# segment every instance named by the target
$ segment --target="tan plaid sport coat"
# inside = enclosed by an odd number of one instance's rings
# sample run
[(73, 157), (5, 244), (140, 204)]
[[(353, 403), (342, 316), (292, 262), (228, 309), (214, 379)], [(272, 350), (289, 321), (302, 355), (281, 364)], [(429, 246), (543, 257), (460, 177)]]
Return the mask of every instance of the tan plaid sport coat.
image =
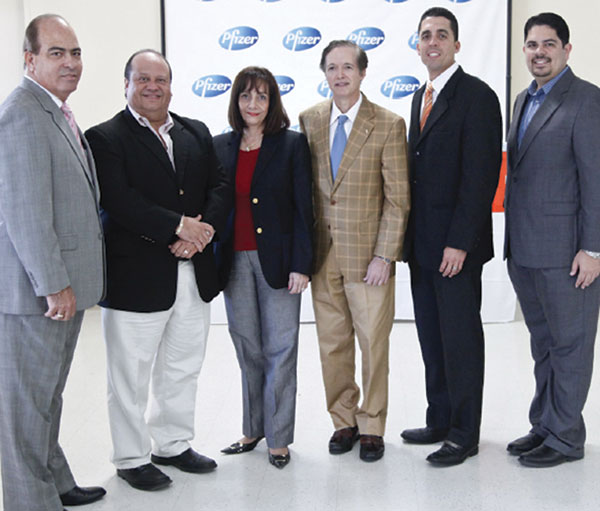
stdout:
[(371, 102), (364, 96), (351, 131), (335, 181), (332, 181), (330, 158), (329, 128), (332, 100), (320, 103), (300, 114), (300, 127), (307, 136), (312, 156), (313, 180), (315, 274), (319, 270), (332, 242), (341, 272), (345, 279), (351, 282), (361, 282), (374, 255), (396, 260), (401, 259), (403, 239), (410, 205), (409, 192), (405, 122), (401, 117)]

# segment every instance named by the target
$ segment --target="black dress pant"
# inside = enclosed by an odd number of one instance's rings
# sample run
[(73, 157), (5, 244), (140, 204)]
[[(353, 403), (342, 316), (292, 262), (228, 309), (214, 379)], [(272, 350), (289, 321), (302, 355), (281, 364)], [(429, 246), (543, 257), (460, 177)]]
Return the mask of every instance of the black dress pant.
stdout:
[(411, 285), (417, 331), (425, 366), (427, 402), (426, 424), (430, 427), (450, 430), (447, 439), (462, 446), (478, 445), (480, 430), (484, 367), (484, 338), (480, 313), (481, 305), (481, 281), (482, 267), (468, 268), (451, 278), (445, 277), (437, 270), (424, 269), (414, 261), (410, 261)]

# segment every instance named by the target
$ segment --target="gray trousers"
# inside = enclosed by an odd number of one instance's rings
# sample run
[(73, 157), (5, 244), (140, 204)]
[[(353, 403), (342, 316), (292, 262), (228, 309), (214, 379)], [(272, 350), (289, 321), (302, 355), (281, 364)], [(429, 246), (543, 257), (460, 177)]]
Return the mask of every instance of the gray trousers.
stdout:
[(291, 295), (286, 288), (272, 289), (264, 278), (256, 250), (235, 252), (228, 284), (224, 292), (229, 329), (235, 348), (241, 371), (243, 399), (243, 434), (249, 437), (265, 436), (269, 448), (281, 448), (293, 443), (296, 400), (296, 373), (300, 307), (301, 299), (299, 294)]
[(529, 419), (532, 425), (531, 431), (545, 438), (544, 444), (568, 456), (583, 458), (586, 433), (582, 412), (587, 397), (592, 375), (594, 348), (600, 305), (600, 284), (598, 280), (584, 290), (575, 288), (576, 277), (569, 276), (570, 268), (534, 269), (521, 267), (509, 259), (508, 268), (510, 277), (520, 302), (525, 320), (531, 335), (531, 350), (534, 361), (534, 373), (536, 385), (535, 394), (530, 407)]
[(54, 321), (42, 316), (0, 314), (0, 448), (4, 510), (9, 511), (63, 511), (59, 495), (72, 489), (76, 484), (58, 440), (62, 403), (62, 395), (71, 364), (83, 317), (81, 310), (72, 320), (65, 322)]

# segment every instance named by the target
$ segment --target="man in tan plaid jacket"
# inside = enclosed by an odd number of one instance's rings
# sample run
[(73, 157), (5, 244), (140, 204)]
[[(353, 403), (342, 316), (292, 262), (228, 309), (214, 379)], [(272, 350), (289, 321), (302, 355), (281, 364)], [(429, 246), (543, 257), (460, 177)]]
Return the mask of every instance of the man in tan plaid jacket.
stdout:
[[(394, 316), (394, 262), (401, 257), (403, 239), (409, 208), (409, 194), (406, 149), (406, 128), (402, 118), (368, 100), (359, 90), (366, 73), (367, 56), (361, 48), (348, 40), (331, 41), (323, 52), (320, 67), (324, 72), (334, 98), (318, 104), (300, 114), (300, 126), (308, 138), (312, 156), (314, 190), (313, 194), (315, 223), (315, 265), (311, 285), (328, 410), (336, 430), (328, 443), (330, 454), (349, 452), (360, 436), (360, 458), (365, 461), (377, 461), (384, 453), (384, 434), (388, 400), (388, 362), (389, 338)], [(362, 353), (363, 400), (359, 405), (360, 391), (355, 379), (355, 333)]]

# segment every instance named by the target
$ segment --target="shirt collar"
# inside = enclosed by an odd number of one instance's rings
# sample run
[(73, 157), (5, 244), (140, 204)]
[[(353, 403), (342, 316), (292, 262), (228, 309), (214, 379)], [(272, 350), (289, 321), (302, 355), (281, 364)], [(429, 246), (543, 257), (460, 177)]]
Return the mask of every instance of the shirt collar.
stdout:
[(544, 95), (548, 95), (554, 86), (566, 72), (569, 67), (568, 64), (559, 74), (545, 84), (538, 90), (537, 81), (533, 80), (528, 88), (528, 92), (529, 96)]
[(439, 75), (433, 80), (428, 80), (428, 83), (431, 82), (433, 86), (434, 91), (439, 94), (455, 72), (459, 69), (459, 65), (456, 61), (451, 66)]
[(332, 107), (330, 119), (330, 126), (335, 122), (337, 122), (337, 120), (340, 115), (345, 115), (348, 117), (348, 121), (353, 124), (356, 118), (359, 109), (362, 102), (362, 92), (359, 96), (359, 98), (353, 106), (344, 114), (341, 112), (335, 103), (335, 101), (332, 101)]
[[(151, 124), (148, 119), (143, 116), (137, 112), (128, 104), (127, 107), (130, 111), (133, 116), (141, 126), (145, 127), (149, 127), (153, 129)], [(172, 118), (169, 112), (167, 112), (167, 117), (165, 122), (160, 126), (158, 131), (163, 133), (169, 131), (173, 127), (174, 123)]]
[(26, 74), (23, 76), (35, 84), (48, 94), (58, 107), (59, 109), (63, 107), (62, 106), (64, 102), (40, 84), (34, 79)]

